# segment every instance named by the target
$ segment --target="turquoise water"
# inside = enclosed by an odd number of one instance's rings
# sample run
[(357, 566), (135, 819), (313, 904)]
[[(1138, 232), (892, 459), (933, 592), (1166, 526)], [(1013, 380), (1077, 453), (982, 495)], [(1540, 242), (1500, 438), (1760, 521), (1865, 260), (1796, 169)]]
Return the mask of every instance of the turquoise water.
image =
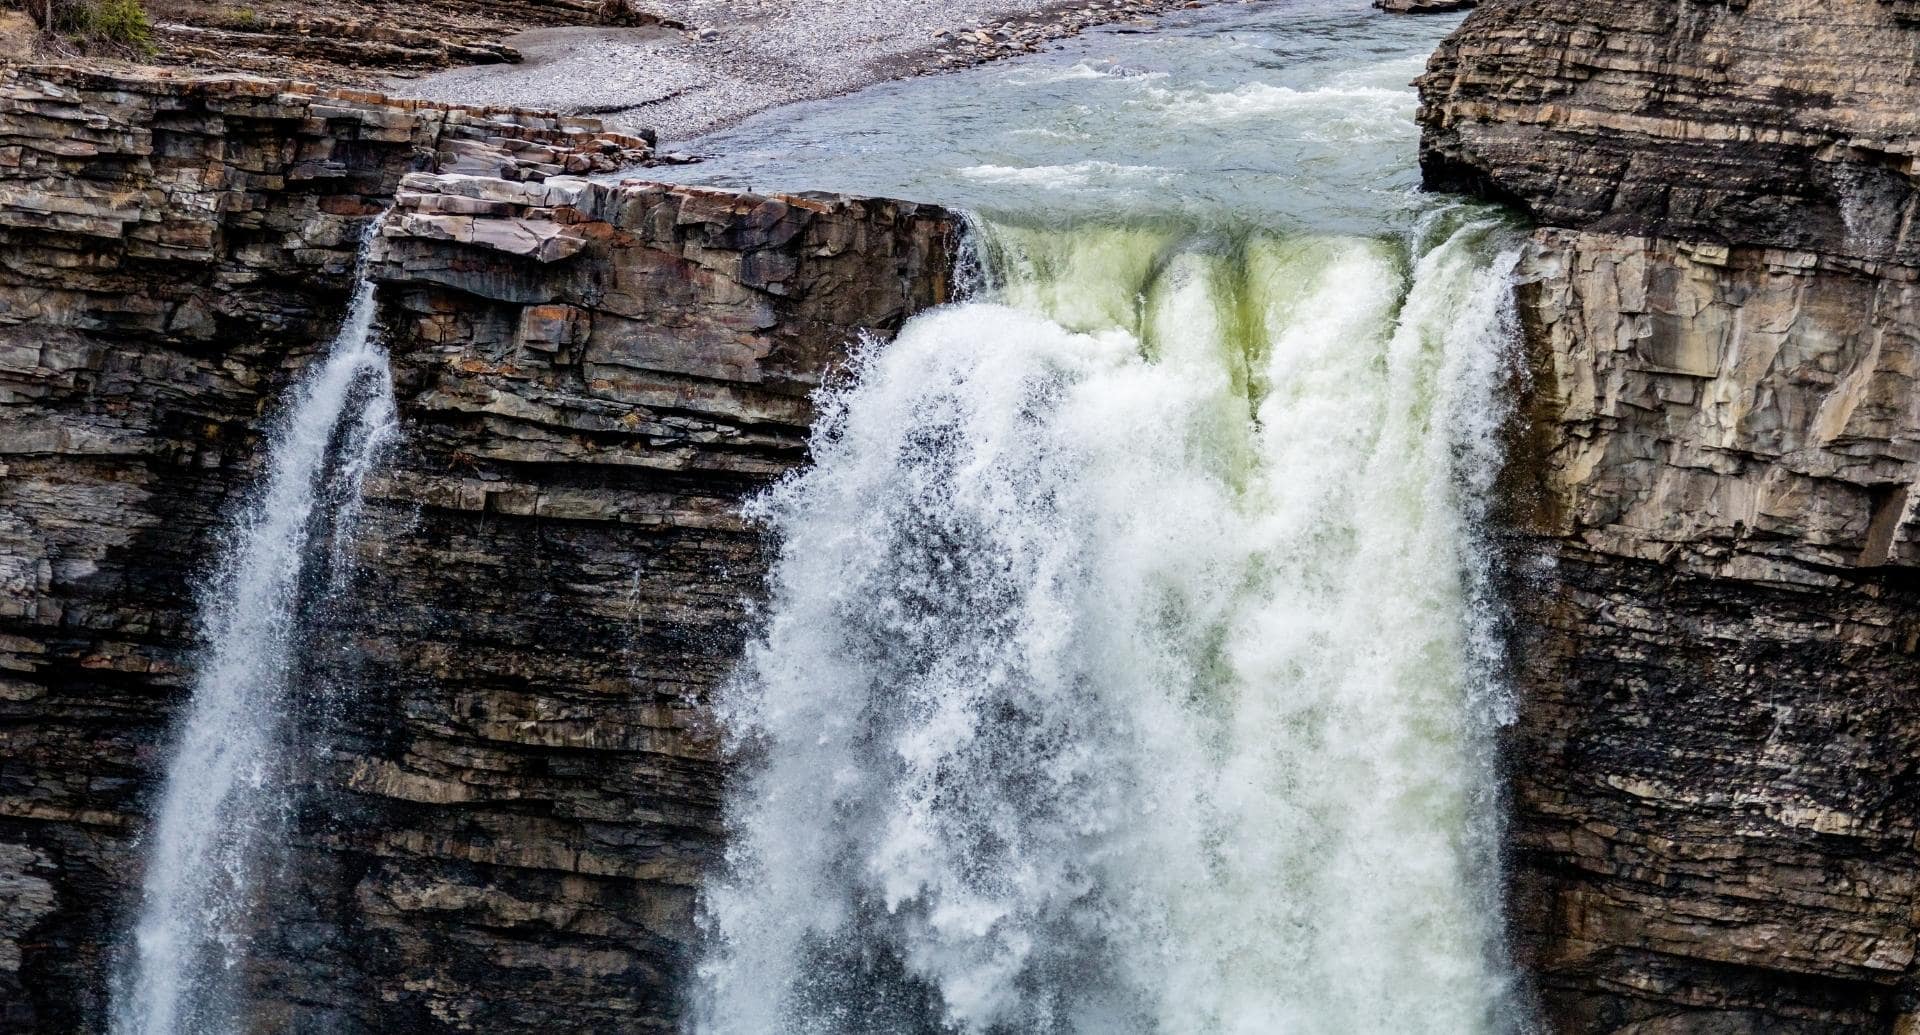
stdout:
[(1418, 191), (1412, 80), (1455, 18), (1399, 19), (1346, 1), (1221, 5), (1172, 19), (1152, 34), (1097, 33), (1044, 56), (778, 110), (694, 143), (713, 160), (648, 175), (765, 192), (831, 190), (940, 203), (969, 212), (981, 276), (971, 297), (911, 319), (892, 342), (866, 341), (819, 401), (811, 464), (749, 506), (779, 548), (761, 629), (716, 706), (734, 747), (727, 868), (703, 892), (708, 949), (693, 996), (699, 1035), (1418, 1035), (1504, 1035), (1524, 1028), (1502, 942), (1494, 730), (1507, 714), (1482, 531), (1512, 366), (1512, 223), (1496, 208)]
[(993, 218), (1052, 224), (1178, 222), (1192, 226), (1253, 225), (1269, 231), (1374, 234), (1404, 229), (1444, 199), (1418, 193), (1414, 80), (1437, 42), (1459, 21), (1458, 16), (1395, 17), (1373, 10), (1362, 0), (1222, 5), (1169, 17), (1152, 34), (1103, 30), (1070, 42), (1058, 51), (961, 72), (882, 85), (845, 97), (776, 109), (688, 145), (693, 152), (715, 156), (699, 164), (648, 170), (646, 178), (766, 191), (843, 191), (942, 203)]

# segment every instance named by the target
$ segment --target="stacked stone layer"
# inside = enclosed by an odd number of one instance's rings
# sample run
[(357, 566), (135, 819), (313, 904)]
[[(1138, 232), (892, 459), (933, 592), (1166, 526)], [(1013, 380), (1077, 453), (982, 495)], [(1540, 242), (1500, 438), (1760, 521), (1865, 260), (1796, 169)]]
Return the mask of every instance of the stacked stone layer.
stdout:
[(767, 197), (644, 184), (518, 183), (460, 175), (408, 176), (375, 254), (402, 412), (410, 421), (406, 450), (373, 486), (362, 542), (362, 613), (342, 618), (332, 633), (356, 671), (338, 679), (373, 695), (347, 722), (357, 740), (316, 783), (350, 791), (331, 811), (358, 817), (352, 830), (315, 830), (316, 841), (350, 874), (358, 915), (344, 942), (388, 961), (370, 983), (376, 996), (417, 1003), (454, 1030), (675, 1030), (692, 956), (694, 896), (720, 852), (722, 782), (706, 696), (738, 658), (766, 565), (761, 537), (739, 517), (742, 500), (803, 460), (813, 391), (861, 333), (888, 334), (914, 312), (945, 300), (956, 224), (942, 211), (902, 203), (834, 197)]
[(1714, 243), (1774, 246), (1863, 259), (1920, 263), (1920, 237), (1911, 225), (1920, 201), (1920, 120), (1910, 46), (1916, 26), (1898, 4), (1875, 0), (1667, 0), (1638, 4), (1615, 0), (1575, 5), (1536, 0), (1490, 2), (1437, 51), (1423, 83), (1421, 160), (1430, 186), (1470, 190), (1514, 201), (1547, 225)]
[(1585, 1032), (1907, 1032), (1920, 1022), (1915, 954), (1920, 859), (1913, 759), (1920, 755), (1920, 598), (1914, 582), (1920, 475), (1920, 255), (1908, 226), (1916, 195), (1920, 25), (1882, 0), (1550, 4), (1533, 0), (1487, 0), (1436, 54), (1422, 83), (1423, 162), (1430, 184), (1517, 201), (1543, 223), (1522, 266), (1521, 300), (1532, 373), (1504, 490), (1513, 529), (1514, 660), (1523, 708), (1509, 740), (1514, 826), (1515, 925), (1550, 1028)]

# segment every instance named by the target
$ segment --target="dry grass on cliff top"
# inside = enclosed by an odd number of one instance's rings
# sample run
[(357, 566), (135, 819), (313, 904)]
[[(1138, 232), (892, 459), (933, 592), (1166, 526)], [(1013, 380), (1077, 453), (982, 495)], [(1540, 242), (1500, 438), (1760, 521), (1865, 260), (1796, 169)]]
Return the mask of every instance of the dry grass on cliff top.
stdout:
[(97, 55), (112, 58), (138, 60), (152, 57), (156, 52), (152, 21), (140, 0), (0, 0), (0, 51), (0, 58), (19, 60)]

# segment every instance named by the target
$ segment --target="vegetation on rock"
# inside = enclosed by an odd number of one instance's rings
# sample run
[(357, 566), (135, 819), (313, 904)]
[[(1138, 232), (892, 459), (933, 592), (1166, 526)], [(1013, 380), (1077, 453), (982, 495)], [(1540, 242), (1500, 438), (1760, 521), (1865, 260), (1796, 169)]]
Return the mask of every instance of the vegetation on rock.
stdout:
[(121, 51), (131, 56), (148, 57), (155, 53), (152, 25), (141, 0), (21, 0), (25, 11), (41, 31), (90, 49), (95, 47)]

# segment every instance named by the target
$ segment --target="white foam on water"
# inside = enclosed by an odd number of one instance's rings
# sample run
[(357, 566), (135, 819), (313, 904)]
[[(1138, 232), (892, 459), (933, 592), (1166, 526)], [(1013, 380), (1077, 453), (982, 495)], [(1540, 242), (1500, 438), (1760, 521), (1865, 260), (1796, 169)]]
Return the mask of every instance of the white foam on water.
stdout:
[(1304, 90), (1255, 81), (1219, 92), (1152, 90), (1149, 97), (1170, 119), (1220, 123), (1256, 121), (1299, 139), (1321, 142), (1372, 142), (1402, 139), (1412, 130), (1415, 105), (1410, 93), (1402, 88), (1355, 84), (1327, 85)]
[(1068, 164), (1015, 167), (993, 164), (979, 164), (958, 169), (959, 175), (982, 182), (1054, 189), (1084, 188), (1093, 183), (1163, 185), (1172, 181), (1177, 175), (1173, 170), (1152, 166), (1122, 164), (1102, 161), (1084, 161)]
[(1107, 62), (1087, 62), (1083, 61), (1058, 69), (1019, 69), (1009, 75), (1009, 80), (1019, 85), (1042, 85), (1077, 81), (1120, 78), (1142, 80), (1163, 79), (1169, 77), (1167, 72), (1136, 68)]

